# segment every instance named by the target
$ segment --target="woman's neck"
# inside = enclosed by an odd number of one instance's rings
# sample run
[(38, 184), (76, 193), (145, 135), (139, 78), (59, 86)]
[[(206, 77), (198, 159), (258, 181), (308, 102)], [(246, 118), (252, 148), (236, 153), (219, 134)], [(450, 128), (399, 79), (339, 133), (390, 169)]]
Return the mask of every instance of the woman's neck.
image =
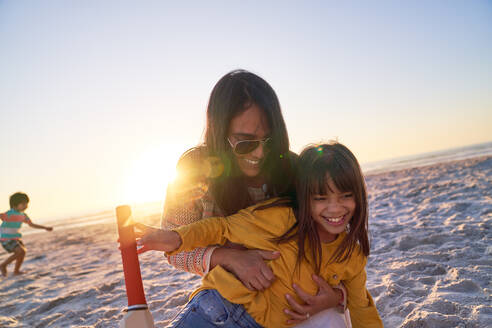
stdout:
[(260, 188), (266, 183), (266, 180), (263, 175), (257, 175), (259, 176), (251, 177), (246, 177), (245, 180), (244, 180), (247, 187)]

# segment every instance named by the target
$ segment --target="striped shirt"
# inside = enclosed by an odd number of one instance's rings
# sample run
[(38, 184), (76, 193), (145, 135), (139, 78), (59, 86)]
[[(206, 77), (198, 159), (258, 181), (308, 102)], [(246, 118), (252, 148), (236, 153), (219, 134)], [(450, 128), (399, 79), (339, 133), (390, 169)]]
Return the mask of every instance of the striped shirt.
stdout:
[(11, 209), (4, 213), (0, 213), (0, 219), (3, 221), (0, 227), (0, 241), (15, 240), (19, 239), (23, 236), (21, 235), (20, 230), (23, 222), (28, 224), (32, 222), (31, 221), (28, 216), (24, 213), (22, 213), (13, 209)]

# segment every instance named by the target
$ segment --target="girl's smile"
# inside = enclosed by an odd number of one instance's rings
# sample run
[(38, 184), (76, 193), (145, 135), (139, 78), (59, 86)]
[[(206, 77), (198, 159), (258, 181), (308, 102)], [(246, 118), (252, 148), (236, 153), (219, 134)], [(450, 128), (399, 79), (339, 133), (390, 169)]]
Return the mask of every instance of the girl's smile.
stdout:
[(337, 235), (345, 230), (350, 221), (355, 211), (356, 203), (352, 193), (350, 192), (340, 192), (336, 187), (330, 177), (327, 177), (327, 186), (326, 194), (320, 195), (311, 195), (311, 215), (317, 226), (321, 242), (330, 242), (336, 239)]
[(333, 224), (331, 225), (337, 226), (345, 223), (346, 215), (341, 215), (343, 216), (335, 217), (325, 217), (323, 216), (324, 219), (328, 221), (328, 224)]

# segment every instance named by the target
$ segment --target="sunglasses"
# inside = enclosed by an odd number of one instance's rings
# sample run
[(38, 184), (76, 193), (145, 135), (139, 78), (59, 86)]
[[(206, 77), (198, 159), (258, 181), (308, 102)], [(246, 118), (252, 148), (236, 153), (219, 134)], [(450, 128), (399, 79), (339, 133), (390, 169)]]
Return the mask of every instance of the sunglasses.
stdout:
[(263, 147), (265, 152), (266, 151), (270, 150), (271, 144), (272, 146), (272, 142), (271, 138), (268, 138), (260, 140), (245, 140), (239, 141), (234, 144), (231, 142), (229, 138), (227, 138), (230, 144), (233, 149), (233, 152), (238, 155), (245, 155), (252, 152), (259, 147), (260, 143)]

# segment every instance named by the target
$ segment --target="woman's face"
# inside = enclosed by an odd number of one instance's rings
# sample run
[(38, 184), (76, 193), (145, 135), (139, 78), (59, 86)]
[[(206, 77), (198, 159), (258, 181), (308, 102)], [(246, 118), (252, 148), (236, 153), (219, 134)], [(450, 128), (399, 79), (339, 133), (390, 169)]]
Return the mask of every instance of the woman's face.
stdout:
[[(268, 138), (270, 134), (270, 129), (266, 115), (264, 113), (257, 105), (254, 104), (232, 119), (230, 123), (228, 137), (231, 144), (235, 146), (237, 142), (247, 140), (262, 140)], [(255, 177), (259, 175), (268, 151), (261, 142), (258, 147), (249, 153), (242, 155), (234, 154), (239, 167), (244, 174), (249, 177)]]

